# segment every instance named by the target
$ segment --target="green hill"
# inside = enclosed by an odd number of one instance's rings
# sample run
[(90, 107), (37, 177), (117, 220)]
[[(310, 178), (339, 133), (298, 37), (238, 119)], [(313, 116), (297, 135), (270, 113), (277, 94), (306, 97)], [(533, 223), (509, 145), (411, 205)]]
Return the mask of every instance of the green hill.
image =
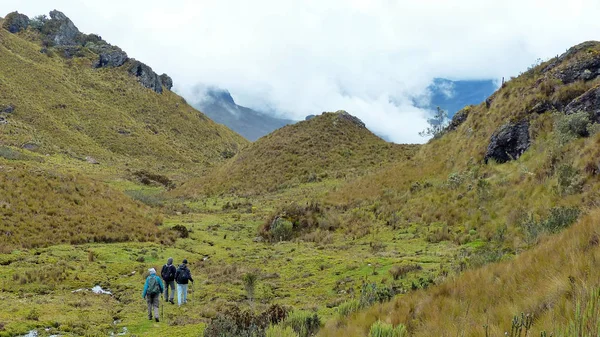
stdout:
[[(60, 12), (52, 11), (50, 19), (31, 19), (13, 12), (0, 22), (0, 139), (0, 241), (4, 252), (20, 247), (27, 248), (66, 243), (149, 241), (172, 242), (173, 235), (161, 232), (157, 226), (162, 224), (162, 215), (128, 196), (120, 190), (141, 188), (136, 185), (131, 186), (123, 180), (174, 187), (175, 181), (198, 175), (237, 152), (247, 141), (232, 131), (211, 121), (170, 90), (172, 82), (167, 75), (158, 75), (141, 62), (128, 58), (125, 52), (109, 44), (96, 35), (80, 33), (72, 22)], [(143, 200), (144, 196), (130, 192), (137, 199)]]
[[(431, 242), (452, 242), (465, 248), (457, 260), (438, 275), (436, 288), (401, 298), (393, 304), (361, 313), (346, 323), (340, 319), (323, 332), (323, 336), (364, 336), (379, 317), (388, 323), (405, 324), (413, 336), (450, 335), (484, 336), (483, 325), (488, 325), (493, 337), (509, 330), (511, 317), (522, 312), (535, 314), (533, 331), (559, 332), (576, 319), (574, 303), (584, 304), (594, 293), (597, 282), (594, 276), (583, 271), (597, 269), (595, 244), (584, 247), (593, 235), (589, 226), (597, 217), (597, 192), (600, 187), (598, 172), (600, 134), (598, 130), (599, 93), (600, 42), (587, 42), (569, 49), (565, 54), (531, 68), (509, 81), (481, 105), (468, 107), (459, 112), (446, 132), (422, 147), (410, 162), (396, 163), (381, 171), (342, 187), (328, 196), (329, 202), (361, 209), (375, 209), (374, 215), (379, 222), (400, 230), (414, 226), (421, 228), (421, 235)], [(515, 260), (453, 277), (448, 276), (448, 271), (460, 271), (510, 259)], [(585, 220), (556, 239), (548, 239), (581, 218)], [(531, 248), (535, 250), (521, 256), (521, 252)], [(538, 293), (532, 289), (546, 289)]]
[(75, 30), (76, 41), (66, 42), (57, 37), (70, 20), (59, 12), (38, 29), (31, 26), (14, 34), (4, 29), (0, 29), (0, 102), (3, 111), (10, 111), (2, 114), (3, 123), (0, 127), (0, 144), (24, 148), (43, 154), (65, 154), (75, 159), (92, 157), (102, 165), (155, 170), (175, 169), (185, 166), (192, 172), (223, 161), (230, 153), (236, 153), (247, 141), (222, 125), (218, 125), (190, 106), (180, 97), (169, 90), (172, 83), (166, 74), (159, 76), (143, 63), (129, 58), (117, 47), (109, 45), (96, 35), (85, 35)]
[(278, 190), (304, 183), (320, 181), (324, 179), (339, 179), (355, 177), (379, 168), (390, 162), (404, 161), (410, 158), (417, 148), (417, 145), (399, 145), (386, 142), (369, 131), (360, 120), (344, 111), (340, 111), (333, 113), (325, 113), (314, 118), (281, 128), (253, 143), (202, 181), (193, 180), (183, 185), (181, 191), (189, 195), (205, 193), (223, 193), (254, 194)]

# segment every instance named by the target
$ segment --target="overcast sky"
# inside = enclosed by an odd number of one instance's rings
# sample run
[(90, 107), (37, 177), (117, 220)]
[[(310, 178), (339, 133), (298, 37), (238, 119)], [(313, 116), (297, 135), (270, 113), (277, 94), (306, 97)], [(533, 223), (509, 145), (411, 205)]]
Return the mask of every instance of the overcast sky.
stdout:
[(32, 17), (57, 9), (69, 16), (83, 33), (98, 33), (110, 43), (120, 46), (130, 56), (149, 64), (158, 73), (167, 72), (175, 81), (175, 90), (192, 102), (194, 85), (212, 85), (228, 89), (239, 104), (262, 110), (271, 110), (295, 119), (303, 119), (306, 115), (343, 109), (361, 118), (370, 129), (396, 142), (424, 142), (417, 133), (426, 127), (427, 112), (412, 106), (411, 97), (422, 95), (434, 77), (457, 79), (495, 79), (517, 75), (539, 58), (547, 59), (563, 52), (570, 46), (588, 40), (600, 40), (600, 0), (548, 0), (540, 1), (518, 0), (411, 1), (373, 0), (275, 0), (271, 1), (181, 0), (118, 0), (89, 1), (75, 0), (20, 0), (0, 2), (0, 15), (16, 10)]

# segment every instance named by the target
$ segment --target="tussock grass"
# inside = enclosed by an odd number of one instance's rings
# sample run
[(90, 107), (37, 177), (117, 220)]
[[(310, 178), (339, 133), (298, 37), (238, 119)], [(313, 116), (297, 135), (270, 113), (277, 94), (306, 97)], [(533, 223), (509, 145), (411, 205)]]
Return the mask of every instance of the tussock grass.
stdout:
[(254, 142), (238, 155), (214, 172), (206, 179), (189, 181), (179, 189), (178, 194), (189, 195), (232, 193), (248, 195), (271, 192), (296, 186), (305, 183), (311, 183), (329, 179), (345, 179), (361, 175), (391, 162), (408, 160), (416, 149), (417, 145), (400, 145), (388, 143), (373, 134), (367, 129), (349, 119), (341, 112), (323, 114), (309, 120), (286, 126)]

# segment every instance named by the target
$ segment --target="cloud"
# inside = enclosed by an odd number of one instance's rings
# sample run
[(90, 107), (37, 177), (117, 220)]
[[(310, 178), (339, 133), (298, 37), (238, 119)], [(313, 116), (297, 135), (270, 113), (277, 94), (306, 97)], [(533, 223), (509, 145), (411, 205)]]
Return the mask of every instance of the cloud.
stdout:
[(586, 40), (598, 39), (600, 23), (595, 17), (600, 11), (600, 2), (589, 0), (572, 0), (567, 4), (561, 0), (532, 1), (522, 0), (489, 1), (473, 0), (454, 1), (332, 0), (179, 1), (122, 1), (106, 0), (101, 2), (56, 0), (49, 6), (46, 0), (23, 0), (0, 5), (0, 13), (18, 10), (32, 16), (56, 8), (65, 12), (82, 31), (98, 33), (109, 42), (120, 46), (132, 56), (149, 64), (159, 73), (166, 72), (174, 78), (176, 91), (191, 99), (193, 86), (199, 83), (227, 88), (239, 104), (261, 110), (272, 111), (296, 119), (323, 111), (344, 109), (360, 117), (372, 130), (398, 142), (423, 142), (417, 133), (425, 127), (427, 113), (412, 106), (412, 98), (423, 95), (433, 78), (472, 79), (510, 77), (518, 74), (539, 58), (545, 59), (564, 52), (568, 47)]

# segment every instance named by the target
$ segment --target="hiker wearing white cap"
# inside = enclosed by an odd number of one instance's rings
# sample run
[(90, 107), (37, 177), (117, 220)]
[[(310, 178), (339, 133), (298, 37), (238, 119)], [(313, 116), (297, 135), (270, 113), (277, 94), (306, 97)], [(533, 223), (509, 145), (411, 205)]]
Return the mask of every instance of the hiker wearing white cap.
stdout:
[(163, 284), (160, 278), (156, 274), (156, 270), (153, 268), (148, 269), (149, 275), (146, 279), (144, 289), (141, 297), (147, 299), (148, 309), (148, 316), (149, 320), (152, 320), (152, 309), (154, 309), (154, 315), (156, 322), (159, 322), (159, 303), (160, 297), (164, 290)]

